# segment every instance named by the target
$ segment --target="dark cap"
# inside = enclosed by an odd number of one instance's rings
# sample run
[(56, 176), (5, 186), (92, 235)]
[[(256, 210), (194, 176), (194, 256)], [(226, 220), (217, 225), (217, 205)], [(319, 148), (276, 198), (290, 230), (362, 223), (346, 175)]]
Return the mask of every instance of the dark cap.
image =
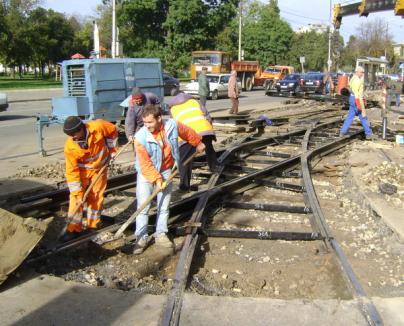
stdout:
[(209, 69), (205, 66), (203, 67), (202, 68), (203, 71), (207, 71)]
[(75, 116), (70, 116), (65, 120), (63, 128), (64, 133), (70, 136), (74, 135), (77, 132), (81, 130), (84, 126), (83, 122), (82, 121), (79, 117)]

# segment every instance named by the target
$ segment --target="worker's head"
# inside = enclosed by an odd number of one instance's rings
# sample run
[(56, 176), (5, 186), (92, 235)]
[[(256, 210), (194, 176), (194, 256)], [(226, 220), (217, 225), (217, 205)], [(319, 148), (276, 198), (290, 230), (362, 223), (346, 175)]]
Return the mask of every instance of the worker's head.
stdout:
[(134, 87), (132, 91), (132, 102), (137, 105), (144, 105), (146, 101), (145, 95), (144, 94), (139, 87)]
[(150, 104), (145, 106), (142, 115), (144, 126), (152, 133), (156, 131), (160, 130), (162, 123), (162, 114), (161, 109), (159, 106)]
[(85, 126), (81, 119), (79, 117), (75, 116), (70, 116), (65, 120), (63, 128), (64, 133), (70, 136), (76, 141), (84, 140), (86, 135), (85, 134)]
[(358, 66), (357, 68), (356, 66), (355, 73), (358, 77), (363, 77), (364, 73), (364, 68), (360, 66)]
[(205, 74), (207, 73), (208, 69), (205, 65), (203, 68), (202, 66), (202, 73)]

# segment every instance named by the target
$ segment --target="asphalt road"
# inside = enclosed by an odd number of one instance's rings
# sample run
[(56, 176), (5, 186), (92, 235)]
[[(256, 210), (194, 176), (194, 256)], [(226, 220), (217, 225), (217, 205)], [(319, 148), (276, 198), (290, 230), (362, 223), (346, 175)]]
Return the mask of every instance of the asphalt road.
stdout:
[[(44, 146), (48, 156), (44, 158), (40, 157), (39, 153), (38, 138), (36, 130), (36, 113), (51, 114), (51, 100), (39, 100), (46, 97), (61, 96), (61, 90), (52, 90), (42, 91), (16, 91), (12, 92), (12, 97), (13, 101), (6, 112), (0, 112), (0, 178), (7, 177), (16, 173), (19, 168), (30, 168), (57, 161), (63, 161), (63, 145), (66, 137), (62, 131), (61, 125), (52, 125), (43, 128), (44, 140)], [(243, 93), (240, 99), (240, 111), (252, 109), (271, 103), (279, 102), (283, 99), (269, 97), (265, 96), (263, 90), (256, 90), (248, 93)], [(210, 112), (221, 112), (226, 113), (230, 106), (230, 99), (220, 99), (215, 101), (208, 100), (207, 107)], [(33, 101), (29, 101), (30, 98), (36, 99)]]

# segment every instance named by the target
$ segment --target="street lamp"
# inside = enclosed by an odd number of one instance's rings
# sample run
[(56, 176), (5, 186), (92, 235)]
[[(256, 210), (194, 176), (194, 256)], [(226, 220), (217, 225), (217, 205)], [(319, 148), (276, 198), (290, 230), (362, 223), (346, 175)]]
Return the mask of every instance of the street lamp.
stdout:
[(115, 58), (116, 54), (116, 7), (115, 0), (112, 0), (112, 39), (111, 50), (111, 54), (112, 58)]
[(332, 30), (332, 0), (330, 0), (329, 3), (330, 10), (329, 11), (329, 30), (328, 55), (327, 66), (328, 64), (328, 73), (330, 73), (331, 69), (332, 62), (331, 57), (331, 48)]
[(241, 40), (242, 22), (242, 1), (240, 0), (239, 5), (239, 31), (238, 48), (238, 61), (241, 61), (241, 55), (242, 57), (241, 48)]

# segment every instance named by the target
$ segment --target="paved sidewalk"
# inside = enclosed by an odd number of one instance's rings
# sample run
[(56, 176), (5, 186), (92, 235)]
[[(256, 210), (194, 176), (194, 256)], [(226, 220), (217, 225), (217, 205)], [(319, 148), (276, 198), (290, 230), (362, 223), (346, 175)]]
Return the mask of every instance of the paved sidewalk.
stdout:
[[(3, 291), (0, 297), (0, 317), (3, 325), (60, 325), (158, 325), (167, 296), (142, 294), (131, 291), (127, 292), (111, 289), (86, 285), (74, 282), (68, 282), (56, 277), (41, 275)], [(188, 293), (185, 294), (181, 316), (180, 325), (240, 326), (249, 325), (342, 325), (368, 325), (361, 313), (356, 300), (308, 300), (304, 299), (286, 300), (266, 298), (231, 297), (210, 297)], [(404, 308), (404, 298), (372, 298), (375, 303), (386, 325), (404, 325), (404, 318), (402, 312)]]

